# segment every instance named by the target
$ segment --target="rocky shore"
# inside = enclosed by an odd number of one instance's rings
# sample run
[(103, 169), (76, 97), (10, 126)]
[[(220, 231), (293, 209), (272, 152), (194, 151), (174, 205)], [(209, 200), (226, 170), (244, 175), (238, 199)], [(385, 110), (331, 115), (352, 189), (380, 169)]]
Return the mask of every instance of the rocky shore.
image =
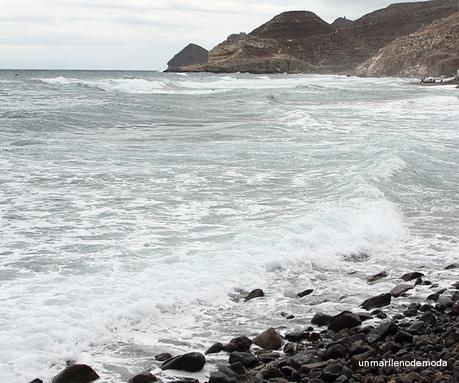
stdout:
[[(161, 370), (172, 370), (194, 373), (202, 370), (211, 354), (227, 355), (227, 362), (216, 364), (206, 382), (211, 383), (251, 383), (274, 382), (329, 383), (333, 382), (364, 383), (453, 383), (459, 381), (459, 280), (446, 288), (439, 289), (439, 285), (422, 273), (416, 271), (400, 275), (400, 282), (389, 291), (366, 300), (352, 311), (344, 311), (336, 315), (317, 312), (309, 323), (304, 323), (303, 329), (281, 333), (274, 328), (269, 328), (253, 338), (238, 334), (228, 342), (218, 342), (211, 345), (205, 353), (191, 352), (176, 356), (166, 352), (155, 356), (156, 363)], [(88, 383), (98, 380), (99, 376), (89, 365), (69, 363), (67, 367), (53, 379), (51, 383)], [(417, 286), (427, 286), (432, 292), (423, 303), (419, 302), (401, 305), (400, 311), (389, 315), (385, 310), (401, 297), (416, 293)], [(128, 383), (147, 383), (159, 381), (181, 383), (201, 383), (196, 378), (165, 379), (156, 376), (149, 370), (129, 378)], [(245, 305), (266, 295), (261, 289), (256, 289), (245, 297)], [(388, 276), (386, 271), (368, 277), (368, 286)], [(314, 289), (308, 289), (298, 293), (298, 297), (307, 297)], [(459, 263), (444, 267), (449, 271), (459, 269)], [(282, 313), (286, 321), (293, 318), (292, 314)], [(30, 383), (44, 383), (39, 378)]]

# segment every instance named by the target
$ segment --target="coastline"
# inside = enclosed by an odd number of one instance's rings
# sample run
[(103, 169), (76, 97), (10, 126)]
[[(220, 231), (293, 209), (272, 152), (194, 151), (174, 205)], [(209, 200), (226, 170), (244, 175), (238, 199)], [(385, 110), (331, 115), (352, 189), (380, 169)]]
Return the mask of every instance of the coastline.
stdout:
[[(390, 292), (371, 297), (351, 311), (344, 311), (335, 315), (317, 312), (309, 323), (302, 323), (302, 328), (291, 329), (287, 322), (295, 316), (290, 313), (282, 313), (286, 323), (282, 330), (271, 327), (252, 339), (240, 333), (228, 342), (218, 342), (213, 344), (203, 353), (193, 351), (182, 355), (174, 356), (166, 351), (155, 356), (155, 367), (132, 377), (128, 383), (172, 382), (177, 383), (257, 383), (268, 382), (285, 383), (289, 382), (316, 383), (346, 382), (351, 383), (416, 383), (453, 383), (459, 381), (459, 279), (446, 288), (440, 289), (438, 284), (424, 273), (414, 271), (403, 274)], [(82, 383), (96, 381), (100, 376), (88, 365), (69, 363), (68, 367), (53, 379), (53, 383), (73, 383), (76, 375)], [(263, 299), (265, 293), (260, 289), (256, 289), (241, 299), (249, 306), (253, 300)], [(384, 271), (366, 278), (369, 287), (388, 277), (389, 273)], [(205, 364), (213, 366), (210, 376), (204, 380), (196, 378), (194, 373), (200, 372)], [(420, 299), (409, 304), (397, 305), (397, 299), (411, 295)], [(431, 292), (425, 299), (416, 290), (418, 286), (428, 287)], [(297, 294), (296, 299), (305, 298), (315, 290), (311, 287)], [(454, 263), (443, 268), (444, 272), (456, 272), (459, 268), (459, 263)], [(171, 375), (163, 376), (162, 371), (171, 370)], [(221, 363), (221, 357), (229, 359), (227, 363)], [(217, 362), (212, 359), (216, 354), (220, 358)], [(43, 383), (38, 378), (30, 383)], [(388, 314), (386, 309), (396, 307)]]

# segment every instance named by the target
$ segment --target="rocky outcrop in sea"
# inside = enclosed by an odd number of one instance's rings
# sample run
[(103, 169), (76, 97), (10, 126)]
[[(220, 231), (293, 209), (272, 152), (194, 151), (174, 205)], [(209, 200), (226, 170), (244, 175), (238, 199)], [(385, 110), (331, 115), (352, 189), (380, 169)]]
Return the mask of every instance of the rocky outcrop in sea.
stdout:
[(195, 65), (203, 64), (207, 63), (208, 59), (208, 51), (204, 48), (198, 45), (192, 43), (187, 45), (184, 49), (175, 55), (168, 63), (168, 68), (166, 71), (176, 72), (174, 71), (181, 71), (181, 68), (188, 67)]

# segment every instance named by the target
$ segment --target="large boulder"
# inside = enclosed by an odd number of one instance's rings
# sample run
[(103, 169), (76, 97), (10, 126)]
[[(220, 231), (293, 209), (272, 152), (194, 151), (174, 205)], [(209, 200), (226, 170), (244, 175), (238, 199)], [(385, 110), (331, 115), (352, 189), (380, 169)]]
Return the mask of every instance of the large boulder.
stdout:
[(251, 340), (246, 336), (240, 336), (235, 338), (234, 338), (228, 343), (224, 346), (223, 350), (227, 352), (232, 352), (236, 351), (243, 352), (248, 352), (250, 349), (252, 344), (252, 340)]
[(258, 346), (266, 350), (276, 350), (281, 348), (283, 344), (283, 339), (277, 332), (274, 328), (270, 328), (263, 332), (253, 339), (253, 343)]
[(129, 379), (128, 383), (152, 383), (157, 381), (157, 379), (154, 375), (149, 372), (143, 372), (141, 373), (136, 375), (130, 379)]
[(390, 293), (386, 293), (368, 299), (364, 301), (361, 305), (361, 307), (362, 307), (368, 311), (376, 308), (380, 308), (389, 305), (391, 302), (392, 295)]
[(66, 368), (53, 378), (52, 383), (89, 383), (99, 379), (99, 375), (89, 366), (85, 364), (73, 364)]
[(172, 369), (185, 371), (190, 372), (197, 372), (202, 370), (206, 362), (205, 356), (203, 354), (196, 352), (187, 353), (182, 355), (177, 356), (165, 362), (161, 365), (161, 370), (167, 370)]
[(359, 315), (348, 311), (344, 311), (332, 318), (327, 328), (332, 331), (337, 332), (343, 329), (352, 328), (359, 326), (362, 322)]

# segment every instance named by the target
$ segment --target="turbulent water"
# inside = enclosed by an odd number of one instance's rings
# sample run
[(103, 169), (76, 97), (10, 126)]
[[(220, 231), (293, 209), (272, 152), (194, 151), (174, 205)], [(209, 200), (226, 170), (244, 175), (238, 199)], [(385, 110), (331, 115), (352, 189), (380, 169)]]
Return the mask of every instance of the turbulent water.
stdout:
[[(402, 79), (363, 79), (332, 76), (179, 75), (150, 72), (76, 72), (2, 71), (0, 81), (0, 382), (22, 383), (38, 377), (48, 380), (70, 360), (86, 361), (102, 375), (102, 382), (121, 382), (134, 373), (156, 366), (152, 356), (160, 352), (204, 351), (213, 341), (227, 341), (234, 335), (253, 334), (271, 325), (289, 328), (304, 325), (317, 310), (332, 313), (354, 306), (370, 295), (386, 291), (403, 271), (421, 270), (441, 284), (458, 277), (453, 271), (443, 271), (445, 265), (457, 260), (459, 223), (459, 133), (459, 90), (452, 87), (417, 87)], [(262, 287), (268, 296), (246, 303), (237, 300), (241, 293)], [(385, 269), (391, 272), (389, 279), (369, 287), (364, 278)], [(294, 295), (310, 286), (316, 291), (302, 300)], [(283, 311), (297, 316), (288, 322), (279, 314)]]

